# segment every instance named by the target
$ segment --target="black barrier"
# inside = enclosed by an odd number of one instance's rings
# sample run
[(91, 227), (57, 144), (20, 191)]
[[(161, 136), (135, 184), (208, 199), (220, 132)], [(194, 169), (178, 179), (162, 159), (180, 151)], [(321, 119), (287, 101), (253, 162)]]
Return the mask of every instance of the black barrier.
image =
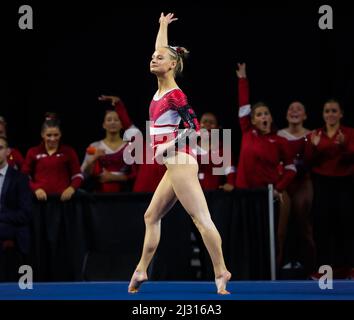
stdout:
[[(50, 197), (47, 202), (36, 202), (33, 225), (33, 239), (32, 262), (34, 269), (34, 280), (39, 281), (94, 281), (129, 280), (141, 254), (145, 229), (143, 216), (153, 194), (135, 193), (105, 194), (90, 194), (83, 192), (78, 192), (73, 199), (67, 202), (61, 202), (58, 197)], [(206, 197), (212, 218), (221, 234), (225, 261), (235, 280), (270, 279), (269, 247), (268, 194), (266, 189), (252, 191), (235, 190), (229, 194), (222, 191), (207, 192)], [(191, 219), (178, 202), (171, 211), (163, 218), (160, 244), (149, 269), (149, 279), (154, 280), (196, 280), (191, 267), (192, 248), (191, 233), (193, 229)], [(209, 257), (201, 243), (201, 254), (204, 273), (203, 279), (213, 279), (213, 272)]]

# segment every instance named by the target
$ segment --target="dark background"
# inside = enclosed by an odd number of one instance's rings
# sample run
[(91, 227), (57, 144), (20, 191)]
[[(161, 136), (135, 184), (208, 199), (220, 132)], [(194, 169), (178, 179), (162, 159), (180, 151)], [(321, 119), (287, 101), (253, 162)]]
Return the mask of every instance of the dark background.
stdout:
[[(272, 2), (237, 1), (208, 3), (204, 1), (164, 1), (162, 5), (158, 2), (115, 1), (115, 4), (103, 1), (85, 2), (70, 2), (66, 1), (45, 3), (23, 2), (18, 3), (6, 1), (12, 4), (1, 4), (2, 71), (0, 114), (7, 118), (10, 142), (25, 154), (28, 148), (40, 142), (40, 128), (46, 111), (56, 111), (61, 118), (65, 142), (76, 147), (81, 161), (85, 149), (90, 142), (101, 139), (104, 133), (101, 127), (104, 109), (96, 99), (101, 94), (119, 95), (125, 103), (134, 123), (144, 131), (150, 101), (157, 88), (156, 79), (149, 72), (149, 63), (154, 46), (160, 12), (174, 12), (179, 20), (171, 25), (169, 31), (169, 43), (186, 47), (192, 52), (186, 64), (184, 76), (177, 81), (188, 96), (190, 102), (199, 116), (206, 111), (215, 112), (224, 128), (233, 128), (233, 139), (236, 155), (239, 147), (240, 134), (237, 118), (237, 81), (235, 70), (237, 62), (246, 62), (251, 88), (251, 103), (262, 100), (270, 105), (276, 124), (280, 128), (286, 125), (285, 118), (286, 108), (293, 99), (300, 99), (308, 109), (307, 127), (312, 128), (322, 126), (322, 107), (325, 100), (333, 97), (339, 99), (345, 110), (345, 125), (354, 126), (354, 12), (345, 1), (336, 2), (322, 1), (301, 3), (296, 1)], [(18, 26), (18, 8), (24, 4), (30, 4), (34, 12), (34, 30), (20, 30)], [(334, 17), (334, 30), (322, 30), (318, 27), (319, 7), (325, 4), (332, 5)]]

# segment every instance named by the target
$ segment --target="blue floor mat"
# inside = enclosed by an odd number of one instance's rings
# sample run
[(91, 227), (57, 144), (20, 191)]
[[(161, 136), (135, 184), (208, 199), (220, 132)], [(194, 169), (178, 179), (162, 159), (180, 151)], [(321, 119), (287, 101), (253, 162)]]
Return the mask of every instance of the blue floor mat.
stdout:
[(227, 289), (232, 292), (230, 295), (222, 296), (216, 294), (215, 284), (211, 282), (158, 282), (148, 281), (142, 285), (139, 293), (131, 294), (127, 293), (128, 282), (81, 282), (33, 283), (33, 289), (28, 289), (22, 290), (17, 283), (6, 283), (0, 284), (0, 300), (354, 300), (354, 281), (333, 281), (333, 289), (321, 290), (317, 281), (234, 281), (229, 283)]

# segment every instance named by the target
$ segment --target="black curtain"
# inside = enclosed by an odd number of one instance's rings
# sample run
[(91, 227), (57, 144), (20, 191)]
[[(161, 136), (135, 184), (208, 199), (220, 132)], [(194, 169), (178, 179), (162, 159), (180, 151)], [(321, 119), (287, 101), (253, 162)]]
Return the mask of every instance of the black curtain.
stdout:
[[(149, 204), (152, 194), (146, 193), (94, 194), (78, 192), (73, 199), (62, 203), (58, 197), (50, 197), (47, 202), (36, 202), (33, 223), (33, 246), (31, 258), (34, 269), (34, 277), (36, 281), (46, 281), (119, 280), (124, 281), (129, 280), (141, 254), (145, 232), (144, 213)], [(268, 199), (267, 190), (235, 190), (230, 193), (219, 191), (205, 193), (212, 218), (221, 234), (224, 257), (228, 268), (233, 274), (235, 280), (270, 279), (268, 207)], [(196, 280), (191, 267), (192, 250), (191, 232), (197, 233), (192, 224), (191, 219), (179, 202), (173, 208), (163, 219), (160, 244), (148, 271), (150, 280)], [(199, 241), (204, 272), (203, 279), (213, 279), (213, 272), (210, 259), (203, 244)]]

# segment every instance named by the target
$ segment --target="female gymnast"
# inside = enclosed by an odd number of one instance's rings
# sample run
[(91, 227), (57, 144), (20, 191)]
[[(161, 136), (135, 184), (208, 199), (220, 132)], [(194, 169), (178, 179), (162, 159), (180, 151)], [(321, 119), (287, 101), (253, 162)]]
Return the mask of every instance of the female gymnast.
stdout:
[[(309, 141), (305, 146), (305, 158), (311, 167), (314, 193), (312, 209), (313, 215), (313, 229), (317, 252), (316, 262), (318, 268), (323, 265), (332, 265), (334, 278), (348, 278), (354, 273), (354, 239), (353, 235), (354, 211), (353, 191), (354, 153), (354, 129), (342, 125), (343, 109), (338, 101), (331, 99), (324, 104), (323, 111), (324, 126), (315, 130), (307, 135)], [(322, 274), (315, 273), (311, 278), (317, 280)]]
[[(283, 261), (283, 254), (286, 237), (286, 230), (289, 213), (289, 199), (286, 189), (296, 175), (296, 168), (286, 139), (277, 135), (274, 129), (273, 120), (269, 107), (260, 101), (251, 107), (249, 103), (249, 85), (246, 73), (246, 63), (240, 63), (236, 72), (238, 78), (239, 100), (239, 121), (242, 133), (242, 138), (236, 182), (236, 187), (242, 189), (266, 188), (268, 184), (274, 185), (274, 197), (279, 200), (279, 219), (277, 231), (277, 266), (280, 267)], [(282, 161), (284, 168), (284, 172), (281, 176), (277, 168)]]
[(311, 210), (313, 195), (313, 187), (310, 175), (310, 169), (304, 158), (305, 146), (308, 141), (307, 135), (311, 132), (304, 127), (304, 123), (307, 118), (305, 107), (300, 101), (294, 101), (288, 106), (287, 115), (288, 127), (278, 131), (278, 135), (288, 140), (288, 146), (292, 155), (295, 160), (295, 164), (297, 172), (295, 177), (286, 190), (290, 199), (290, 215), (295, 219), (296, 227), (296, 231), (299, 241), (298, 245), (306, 276), (312, 275), (315, 267), (315, 245), (313, 236)]
[(192, 219), (199, 231), (212, 260), (215, 276), (215, 281), (218, 294), (229, 294), (225, 287), (232, 274), (226, 269), (221, 246), (221, 238), (211, 218), (203, 192), (198, 179), (198, 164), (187, 145), (175, 151), (175, 144), (184, 137), (178, 134), (178, 126), (181, 120), (189, 133), (192, 135), (199, 131), (199, 124), (194, 112), (188, 104), (186, 96), (178, 86), (174, 77), (183, 71), (183, 60), (188, 52), (185, 48), (169, 46), (167, 32), (169, 24), (177, 19), (172, 12), (166, 15), (162, 13), (159, 20), (160, 25), (155, 44), (155, 49), (150, 64), (150, 70), (158, 79), (158, 90), (154, 96), (149, 109), (151, 123), (150, 132), (155, 150), (155, 158), (168, 153), (163, 159), (167, 169), (152, 198), (151, 202), (144, 215), (146, 229), (142, 254), (139, 262), (133, 274), (127, 292), (134, 293), (138, 292), (140, 285), (147, 280), (147, 269), (157, 248), (160, 238), (161, 220), (169, 211), (178, 199)]

